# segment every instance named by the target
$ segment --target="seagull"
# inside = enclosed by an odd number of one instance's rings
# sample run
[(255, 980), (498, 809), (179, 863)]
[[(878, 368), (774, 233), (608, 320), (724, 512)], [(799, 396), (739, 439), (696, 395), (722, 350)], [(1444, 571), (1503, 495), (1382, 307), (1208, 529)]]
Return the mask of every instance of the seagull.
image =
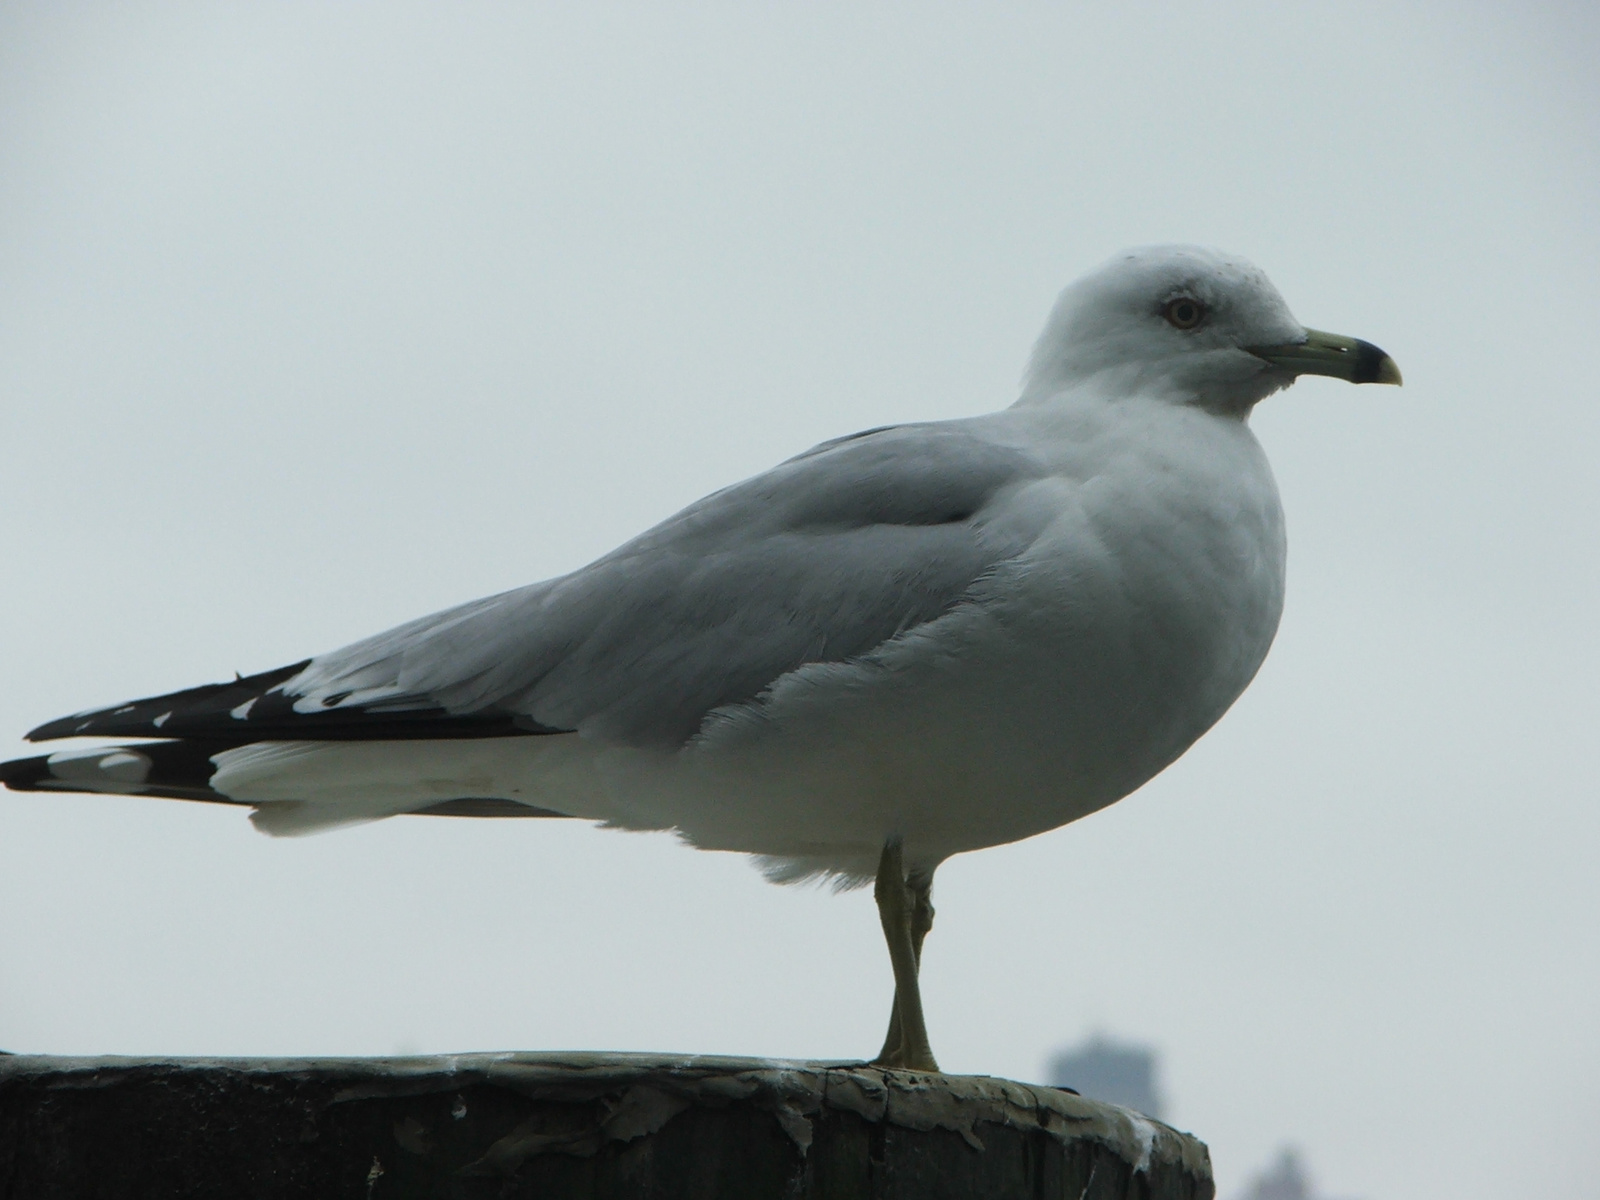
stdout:
[(258, 830), (287, 836), (406, 814), (579, 818), (626, 830), (670, 830), (695, 847), (752, 854), (774, 882), (820, 879), (873, 887), (896, 984), (889, 1028), (877, 1065), (936, 1072), (917, 983), (936, 867), (952, 855), (1016, 841), (1075, 821), (1128, 795), (1165, 768), (1220, 719), (1256, 674), (1274, 638), (1284, 599), (1285, 534), (1276, 484), (1248, 421), (1255, 404), (1308, 373), (1359, 383), (1400, 384), (1397, 364), (1374, 344), (1302, 327), (1264, 273), (1239, 256), (1187, 245), (1127, 250), (1062, 292), (1033, 351), (1017, 402), (988, 416), (884, 426), (825, 442), (755, 477), (713, 493), (577, 572), (461, 605), (283, 668), (79, 714), (40, 725), (27, 738), (134, 739), (4, 763), (0, 775), (10, 789), (143, 795), (246, 805)]

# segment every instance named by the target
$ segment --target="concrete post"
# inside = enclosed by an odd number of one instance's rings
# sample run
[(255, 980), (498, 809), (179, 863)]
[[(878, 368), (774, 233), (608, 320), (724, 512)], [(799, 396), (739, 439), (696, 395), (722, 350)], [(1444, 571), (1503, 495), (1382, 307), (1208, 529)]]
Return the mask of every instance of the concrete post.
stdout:
[(979, 1076), (924, 1075), (843, 1064), (644, 1054), (510, 1053), (383, 1059), (86, 1059), (0, 1054), (0, 1197), (228, 1197), (233, 1200), (303, 1197), (588, 1200), (978, 1200), (1211, 1200), (1213, 1189), (1207, 1148), (1194, 1138), (1125, 1110), (1057, 1089)]

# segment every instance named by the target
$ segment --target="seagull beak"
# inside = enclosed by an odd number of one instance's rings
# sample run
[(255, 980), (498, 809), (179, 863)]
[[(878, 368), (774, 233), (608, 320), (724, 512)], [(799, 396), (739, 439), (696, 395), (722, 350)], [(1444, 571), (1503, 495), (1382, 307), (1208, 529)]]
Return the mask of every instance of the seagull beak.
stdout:
[(1368, 342), (1335, 334), (1308, 329), (1305, 341), (1285, 345), (1249, 348), (1249, 352), (1273, 365), (1289, 371), (1296, 375), (1315, 374), (1336, 377), (1355, 384), (1370, 383), (1400, 385), (1402, 381), (1400, 370), (1394, 360), (1378, 347)]

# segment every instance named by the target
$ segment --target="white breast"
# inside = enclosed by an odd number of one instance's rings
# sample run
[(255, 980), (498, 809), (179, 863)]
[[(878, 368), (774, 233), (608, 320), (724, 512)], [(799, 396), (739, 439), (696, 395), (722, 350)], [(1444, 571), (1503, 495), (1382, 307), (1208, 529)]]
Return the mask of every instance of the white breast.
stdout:
[(417, 743), (265, 744), (223, 753), (212, 785), (234, 798), (268, 805), (265, 829), (294, 832), (387, 815), (462, 795), (499, 797), (630, 828), (675, 828), (696, 845), (769, 856), (780, 879), (821, 871), (870, 878), (886, 836), (904, 837), (908, 863), (928, 867), (954, 853), (1012, 841), (1073, 821), (1128, 794), (1174, 760), (1218, 719), (1254, 676), (1275, 634), (1283, 597), (1284, 542), (1277, 494), (1260, 448), (1242, 422), (1156, 401), (1085, 399), (1046, 410), (1013, 410), (971, 422), (986, 436), (1024, 448), (1050, 470), (999, 494), (980, 519), (1003, 524), (1029, 549), (980, 582), (966, 602), (858, 661), (809, 664), (781, 678), (759, 700), (714, 713), (698, 737), (680, 751), (629, 748), (571, 735)]
[(1038, 531), (1030, 551), (984, 582), (970, 603), (897, 639), (864, 662), (809, 665), (781, 679), (761, 702), (719, 715), (690, 749), (674, 757), (610, 750), (596, 759), (624, 824), (675, 826), (697, 845), (790, 859), (793, 873), (822, 869), (869, 876), (885, 836), (904, 836), (909, 860), (932, 864), (953, 853), (1016, 840), (1069, 822), (1123, 797), (1172, 762), (1225, 712), (1261, 666), (1276, 630), (1283, 599), (1284, 539), (1276, 490), (1260, 447), (1242, 422), (1188, 408), (1126, 401), (1111, 417), (1091, 403), (1071, 412), (1005, 413), (983, 419), (1047, 457), (1058, 473), (1003, 497), (992, 519), (1026, 523)]

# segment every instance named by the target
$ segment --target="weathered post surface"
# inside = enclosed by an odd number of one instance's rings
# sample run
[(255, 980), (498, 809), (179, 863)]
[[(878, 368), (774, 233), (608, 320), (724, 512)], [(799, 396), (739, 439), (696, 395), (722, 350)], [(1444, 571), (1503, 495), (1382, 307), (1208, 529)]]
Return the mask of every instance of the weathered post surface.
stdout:
[(139, 1059), (0, 1055), (0, 1198), (229, 1196), (230, 1200), (326, 1197), (384, 1200), (403, 1197), (676, 1200), (811, 1198), (831, 1200), (1055, 1200), (1209, 1200), (1214, 1192), (1205, 1144), (1140, 1115), (1057, 1089), (980, 1076), (919, 1075), (853, 1064), (644, 1054), (508, 1053), (381, 1059)]

